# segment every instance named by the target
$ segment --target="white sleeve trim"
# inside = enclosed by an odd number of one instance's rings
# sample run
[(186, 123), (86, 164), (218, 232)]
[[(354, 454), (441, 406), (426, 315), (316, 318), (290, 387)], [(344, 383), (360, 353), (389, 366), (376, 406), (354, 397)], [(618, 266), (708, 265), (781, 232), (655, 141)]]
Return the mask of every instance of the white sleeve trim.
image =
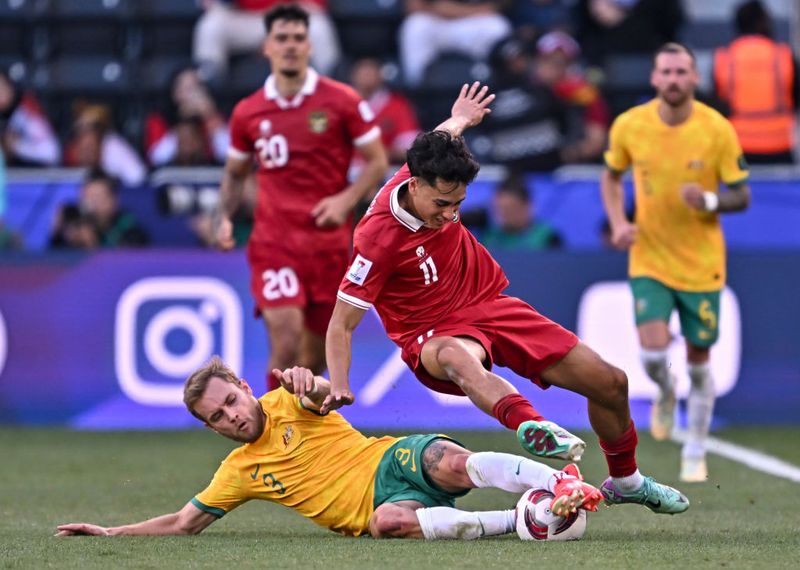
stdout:
[(238, 160), (244, 160), (250, 157), (251, 153), (241, 151), (230, 145), (227, 152), (228, 157)]
[(372, 304), (361, 300), (353, 296), (347, 294), (339, 290), (337, 294), (337, 298), (357, 308), (364, 310), (369, 310), (372, 306)]
[(356, 138), (355, 138), (353, 142), (355, 146), (362, 146), (380, 138), (381, 134), (380, 128), (378, 126), (374, 126), (364, 134)]

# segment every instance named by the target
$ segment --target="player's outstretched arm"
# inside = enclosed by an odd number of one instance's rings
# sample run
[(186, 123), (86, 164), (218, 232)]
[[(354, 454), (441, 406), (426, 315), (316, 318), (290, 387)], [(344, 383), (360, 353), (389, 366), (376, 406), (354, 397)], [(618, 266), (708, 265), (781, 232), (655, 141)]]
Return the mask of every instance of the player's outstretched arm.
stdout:
[(490, 93), (488, 86), (481, 86), (480, 82), (475, 81), (472, 85), (464, 84), (451, 109), (451, 116), (441, 124), (437, 126), (435, 130), (445, 130), (458, 137), (468, 128), (478, 125), (491, 110), (488, 106), (495, 99), (495, 95)]
[(164, 515), (134, 524), (112, 527), (107, 527), (86, 523), (71, 523), (59, 525), (57, 529), (56, 537), (79, 536), (110, 536), (133, 535), (189, 535), (198, 534), (216, 520), (216, 517), (199, 509), (189, 502), (178, 512)]
[(349, 372), (352, 355), (352, 336), (355, 329), (362, 319), (366, 311), (344, 302), (337, 300), (326, 334), (326, 359), (331, 380), (330, 393), (324, 400), (319, 411), (324, 414), (345, 405), (350, 405), (356, 400), (349, 386)]

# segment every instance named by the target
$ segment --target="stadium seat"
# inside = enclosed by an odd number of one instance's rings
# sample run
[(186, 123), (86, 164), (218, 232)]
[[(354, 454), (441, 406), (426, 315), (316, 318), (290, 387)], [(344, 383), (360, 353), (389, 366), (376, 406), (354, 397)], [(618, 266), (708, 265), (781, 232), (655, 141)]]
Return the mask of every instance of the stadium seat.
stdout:
[(397, 56), (397, 30), (404, 14), (402, 0), (330, 0), (329, 10), (336, 24), (343, 50), (349, 56), (355, 58), (370, 56), (383, 58), (389, 56)]
[(197, 0), (139, 0), (137, 3), (137, 16), (144, 19), (165, 21), (163, 20), (181, 20), (193, 23), (199, 17), (202, 12), (200, 4)]
[(29, 57), (32, 38), (29, 29), (33, 13), (33, 2), (29, 0), (0, 0), (0, 56), (7, 56), (25, 58)]
[(37, 66), (33, 78), (33, 86), (38, 90), (49, 95), (62, 94), (78, 94), (90, 97), (97, 95), (115, 95), (127, 93), (132, 85), (132, 71), (126, 63), (120, 60), (99, 56), (67, 56), (50, 63)]
[(139, 64), (137, 72), (136, 88), (142, 93), (148, 94), (159, 93), (166, 93), (170, 88), (170, 84), (173, 77), (178, 71), (190, 66), (192, 62), (190, 58), (183, 56), (175, 56), (165, 55), (152, 58)]
[(224, 86), (227, 95), (239, 98), (249, 94), (259, 88), (264, 82), (270, 71), (269, 62), (260, 54), (251, 54), (243, 56), (235, 56), (231, 61), (227, 79)]
[(128, 23), (132, 14), (132, 0), (46, 0), (46, 8), (39, 6), (37, 18), (46, 24), (50, 49), (50, 57), (59, 57), (69, 55), (101, 55), (113, 57), (128, 56)]

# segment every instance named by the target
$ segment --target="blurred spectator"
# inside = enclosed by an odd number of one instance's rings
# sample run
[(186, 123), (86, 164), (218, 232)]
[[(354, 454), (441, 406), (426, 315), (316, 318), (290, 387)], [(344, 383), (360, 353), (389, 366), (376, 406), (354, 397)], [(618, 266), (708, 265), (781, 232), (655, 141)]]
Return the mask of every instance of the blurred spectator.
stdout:
[(493, 67), (493, 86), (496, 98), (492, 105), (492, 112), (484, 120), (480, 132), (483, 136), (473, 141), (472, 150), (486, 160), (507, 166), (516, 171), (547, 171), (558, 167), (561, 162), (559, 152), (564, 143), (565, 121), (564, 108), (549, 88), (544, 85), (532, 83), (530, 79), (532, 61), (527, 48), (519, 39), (512, 37), (501, 42), (493, 48), (490, 60)]
[(727, 104), (730, 110), (730, 119), (737, 133), (747, 160), (753, 163), (794, 162), (793, 152), (796, 121), (795, 115), (800, 99), (800, 80), (797, 60), (788, 44), (776, 42), (772, 38), (772, 24), (770, 16), (760, 1), (752, 0), (740, 4), (736, 10), (735, 21), (738, 37), (727, 46), (716, 49), (714, 60), (714, 84), (717, 97)]
[(416, 114), (410, 102), (402, 94), (392, 91), (385, 85), (380, 62), (372, 58), (364, 58), (355, 62), (351, 71), (351, 84), (369, 104), (376, 117), (375, 122), (381, 129), (381, 139), (386, 149), (390, 162), (394, 164), (401, 164), (405, 162), (406, 151), (420, 130)]
[(532, 40), (548, 31), (556, 29), (571, 29), (574, 9), (577, 0), (516, 0), (510, 13), (516, 34), (524, 40)]
[(59, 142), (46, 116), (32, 93), (23, 93), (4, 72), (0, 70), (0, 145), (6, 157), (6, 161), (9, 166), (51, 166), (59, 163), (61, 151)]
[(147, 173), (145, 166), (131, 145), (120, 135), (113, 130), (110, 109), (105, 105), (77, 102), (74, 108), (73, 136), (66, 148), (65, 163), (69, 166), (85, 167), (95, 169), (99, 168), (116, 178), (129, 187), (140, 186), (144, 181)]
[(6, 203), (5, 188), (5, 166), (2, 148), (0, 148), (0, 251), (14, 250), (22, 248), (22, 243), (18, 236), (5, 226), (4, 221), (4, 216)]
[[(286, 3), (286, 0), (203, 0), (205, 11), (196, 24), (193, 42), (193, 60), (216, 79), (224, 78), (227, 71), (230, 56), (239, 53), (258, 52), (265, 37), (263, 15), (277, 4)], [(316, 47), (311, 55), (311, 63), (318, 72), (327, 75), (332, 73), (340, 58), (340, 47), (334, 24), (327, 11), (327, 0), (303, 0), (296, 2), (310, 14), (309, 33), (311, 42)]]
[(477, 60), (484, 60), (498, 41), (511, 33), (511, 25), (501, 12), (507, 5), (508, 1), (442, 0), (406, 0), (407, 15), (401, 24), (399, 32), (399, 47), (405, 82), (412, 87), (420, 86), (427, 66), (441, 54), (447, 52), (455, 52), (468, 55)]
[(579, 45), (572, 37), (562, 31), (554, 31), (546, 34), (537, 41), (534, 73), (537, 80), (552, 89), (557, 98), (571, 109), (577, 111), (578, 121), (574, 129), (568, 129), (568, 142), (561, 150), (561, 158), (563, 163), (575, 163), (595, 161), (599, 159), (605, 149), (609, 120), (609, 111), (605, 101), (596, 87), (587, 81), (577, 63), (580, 52)]
[(50, 242), (51, 247), (91, 250), (101, 247), (137, 247), (147, 245), (149, 241), (148, 235), (138, 223), (134, 215), (120, 208), (118, 202), (116, 180), (104, 172), (96, 169), (89, 172), (81, 188), (78, 204), (65, 204), (57, 214)]
[(665, 43), (676, 39), (677, 32), (684, 20), (684, 15), (681, 0), (581, 0), (577, 12), (578, 28), (576, 37), (581, 39), (586, 60), (592, 65), (602, 66), (607, 55), (614, 54), (639, 54), (649, 56)]
[(481, 240), (484, 245), (490, 248), (513, 248), (531, 250), (543, 250), (561, 248), (563, 239), (551, 226), (535, 219), (535, 209), (532, 196), (522, 176), (513, 175), (506, 178), (496, 189), (493, 198), (494, 221), (483, 234)]
[(176, 73), (170, 83), (168, 98), (161, 111), (148, 113), (145, 123), (144, 146), (150, 165), (157, 166), (176, 164), (185, 166), (218, 163), (224, 163), (229, 143), (229, 134), (227, 125), (212, 96), (194, 68), (185, 68)]

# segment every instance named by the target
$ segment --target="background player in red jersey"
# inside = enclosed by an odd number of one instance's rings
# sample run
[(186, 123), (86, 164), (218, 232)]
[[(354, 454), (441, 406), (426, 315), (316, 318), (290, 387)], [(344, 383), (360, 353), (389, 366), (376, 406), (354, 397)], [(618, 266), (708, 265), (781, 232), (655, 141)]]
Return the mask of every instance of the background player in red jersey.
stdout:
[(353, 262), (341, 283), (336, 306), (327, 332), (326, 347), (332, 390), (321, 407), (322, 412), (354, 402), (348, 381), (352, 332), (373, 303), (390, 337), (402, 350), (402, 357), (421, 382), (439, 392), (467, 395), (478, 408), (498, 419), (505, 426), (516, 431), (522, 447), (535, 455), (578, 460), (586, 444), (552, 422), (546, 421), (510, 383), (490, 371), (493, 363), (508, 367), (542, 387), (558, 386), (587, 396), (590, 421), (600, 440), (611, 475), (603, 489), (607, 503), (641, 503), (655, 512), (672, 514), (685, 511), (690, 503), (680, 492), (639, 474), (635, 457), (637, 437), (628, 406), (626, 374), (603, 360), (568, 330), (544, 317), (521, 300), (501, 294), (509, 283), (498, 263), (459, 221), (459, 208), (466, 196), (466, 186), (480, 170), (460, 135), (485, 117), (493, 96), (477, 84), (463, 87), (449, 118), (435, 131), (418, 136), (408, 152), (408, 162), (380, 191), (356, 230)]
[[(251, 270), (251, 291), (268, 330), (271, 352), (267, 369), (283, 369), (297, 362), (319, 374), (325, 367), (324, 335), (335, 301), (336, 285), (347, 267), (352, 233), (351, 211), (361, 198), (381, 181), (388, 163), (370, 107), (348, 86), (320, 75), (309, 66), (308, 14), (295, 5), (281, 5), (265, 15), (266, 38), (262, 49), (273, 70), (263, 87), (237, 104), (231, 119), (231, 144), (221, 186), (220, 217), (217, 233), (218, 246), (226, 250), (234, 247), (231, 216), (236, 209), (246, 180), (256, 159), (259, 189), (254, 228), (246, 249)], [(347, 172), (355, 146), (366, 162), (359, 176), (351, 185), (347, 181)], [(268, 388), (278, 387), (268, 374)]]

